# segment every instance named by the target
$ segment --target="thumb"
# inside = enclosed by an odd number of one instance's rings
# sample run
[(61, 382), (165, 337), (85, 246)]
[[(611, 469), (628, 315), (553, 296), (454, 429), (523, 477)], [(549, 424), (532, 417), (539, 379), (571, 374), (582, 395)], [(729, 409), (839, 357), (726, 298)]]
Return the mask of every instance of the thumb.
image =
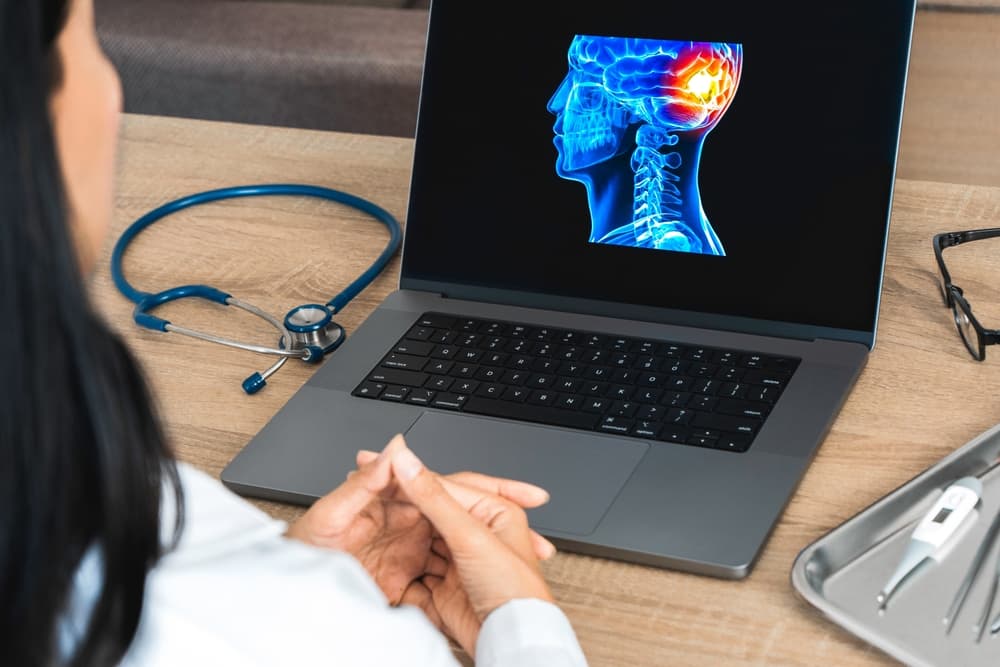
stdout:
[(409, 448), (403, 446), (394, 451), (391, 458), (391, 465), (398, 483), (409, 499), (428, 519), (448, 545), (452, 552), (463, 551), (471, 547), (475, 549), (473, 542), (480, 543), (484, 540), (491, 541), (498, 540), (486, 527), (457, 502), (445, 488), (435, 474), (427, 469), (419, 459)]
[(337, 531), (344, 528), (344, 524), (348, 524), (373, 500), (389, 485), (392, 479), (390, 460), (393, 452), (403, 445), (401, 436), (396, 435), (387, 445), (380, 456), (349, 475), (346, 481), (331, 492), (319, 499), (311, 508), (311, 514), (319, 519), (325, 530)]

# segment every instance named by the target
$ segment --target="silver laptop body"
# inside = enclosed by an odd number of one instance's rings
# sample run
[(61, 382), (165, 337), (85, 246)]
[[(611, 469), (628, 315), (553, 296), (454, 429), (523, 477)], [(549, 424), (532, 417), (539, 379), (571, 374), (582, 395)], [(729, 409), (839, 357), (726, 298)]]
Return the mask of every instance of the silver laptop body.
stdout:
[(913, 0), (872, 4), (861, 0), (814, 8), (794, 2), (723, 2), (708, 15), (677, 2), (507, 3), (495, 9), (454, 0), (435, 0), (431, 13), (399, 289), (388, 296), (221, 473), (224, 484), (248, 496), (307, 504), (337, 486), (354, 466), (357, 449), (377, 450), (399, 432), (430, 467), (443, 473), (471, 470), (529, 481), (549, 489), (551, 502), (528, 513), (533, 526), (565, 550), (725, 578), (746, 577), (864, 367), (874, 345), (913, 15)]

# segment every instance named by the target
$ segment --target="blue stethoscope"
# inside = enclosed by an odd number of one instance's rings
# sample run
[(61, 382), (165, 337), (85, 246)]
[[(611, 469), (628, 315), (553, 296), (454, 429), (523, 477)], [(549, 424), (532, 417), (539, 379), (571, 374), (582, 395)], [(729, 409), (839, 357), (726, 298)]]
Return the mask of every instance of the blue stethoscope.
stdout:
[[(173, 332), (235, 348), (280, 357), (277, 361), (265, 371), (255, 372), (242, 382), (246, 394), (254, 394), (266, 385), (267, 379), (283, 366), (288, 358), (297, 358), (309, 363), (318, 363), (341, 344), (346, 337), (343, 327), (332, 318), (379, 275), (398, 249), (402, 240), (401, 225), (390, 213), (369, 201), (348, 193), (318, 186), (290, 184), (270, 184), (224, 188), (191, 195), (165, 204), (147, 213), (129, 226), (114, 245), (111, 261), (111, 275), (117, 289), (135, 304), (133, 319), (140, 327), (163, 332)], [(385, 248), (368, 269), (337, 295), (324, 304), (304, 304), (291, 309), (282, 321), (251, 305), (215, 288), (205, 285), (184, 285), (152, 294), (135, 289), (125, 278), (122, 267), (123, 257), (128, 246), (140, 232), (164, 217), (190, 207), (231, 198), (282, 195), (316, 197), (344, 204), (365, 212), (384, 224), (390, 230), (390, 238)], [(149, 312), (166, 303), (187, 298), (198, 298), (241, 309), (265, 320), (281, 333), (277, 348), (245, 343), (176, 325)]]

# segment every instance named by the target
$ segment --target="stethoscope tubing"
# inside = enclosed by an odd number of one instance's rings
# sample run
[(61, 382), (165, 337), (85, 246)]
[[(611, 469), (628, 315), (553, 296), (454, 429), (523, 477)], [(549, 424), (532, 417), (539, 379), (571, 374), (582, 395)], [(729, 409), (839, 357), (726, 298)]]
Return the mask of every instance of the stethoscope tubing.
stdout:
[(123, 259), (125, 251), (134, 239), (149, 226), (165, 217), (191, 207), (228, 199), (256, 196), (301, 196), (316, 197), (342, 203), (367, 213), (384, 224), (390, 232), (390, 240), (371, 266), (342, 291), (327, 302), (333, 313), (337, 313), (374, 279), (382, 271), (402, 243), (402, 231), (399, 222), (386, 210), (367, 200), (352, 194), (324, 187), (298, 184), (264, 184), (221, 188), (191, 195), (169, 202), (145, 214), (130, 225), (123, 233), (114, 246), (111, 259), (111, 277), (117, 289), (130, 300), (138, 305), (145, 299), (155, 295), (138, 290), (128, 282), (123, 273)]
[[(341, 344), (346, 336), (344, 329), (330, 318), (337, 313), (380, 274), (402, 243), (402, 226), (388, 211), (365, 199), (342, 191), (317, 186), (296, 184), (267, 184), (221, 188), (184, 197), (167, 203), (145, 214), (130, 225), (121, 235), (113, 248), (111, 260), (111, 275), (116, 288), (135, 305), (132, 318), (140, 326), (153, 330), (176, 333), (234, 348), (279, 357), (267, 370), (253, 374), (244, 381), (243, 388), (248, 395), (254, 393), (266, 384), (266, 380), (290, 358), (297, 358), (310, 363), (317, 363)], [(367, 213), (385, 225), (390, 233), (390, 239), (381, 253), (365, 271), (324, 305), (308, 304), (293, 309), (283, 322), (255, 306), (208, 285), (187, 285), (171, 288), (155, 293), (141, 291), (130, 284), (124, 275), (123, 260), (126, 249), (140, 233), (162, 218), (191, 207), (232, 198), (275, 195), (315, 197), (344, 204)], [(278, 348), (248, 343), (177, 325), (149, 312), (169, 302), (187, 298), (198, 298), (241, 309), (265, 320), (280, 333)], [(323, 313), (321, 320), (305, 323), (290, 323), (291, 314), (307, 309)]]

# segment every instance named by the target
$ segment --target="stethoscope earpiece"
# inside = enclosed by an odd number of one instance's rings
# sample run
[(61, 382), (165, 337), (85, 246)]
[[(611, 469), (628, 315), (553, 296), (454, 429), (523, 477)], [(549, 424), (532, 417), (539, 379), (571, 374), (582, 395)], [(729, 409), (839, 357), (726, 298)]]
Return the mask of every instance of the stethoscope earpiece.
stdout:
[[(280, 357), (267, 370), (253, 373), (243, 381), (242, 388), (246, 394), (255, 394), (266, 385), (268, 378), (290, 358), (296, 358), (308, 363), (318, 364), (347, 338), (344, 328), (333, 320), (333, 315), (340, 311), (382, 271), (402, 243), (402, 230), (398, 222), (390, 213), (368, 201), (344, 192), (315, 186), (278, 184), (227, 188), (194, 195), (168, 203), (144, 215), (127, 228), (116, 244), (112, 254), (111, 267), (112, 278), (119, 291), (136, 304), (132, 318), (141, 327), (163, 332), (174, 332), (235, 348)], [(251, 305), (215, 288), (204, 285), (190, 285), (168, 289), (154, 294), (142, 292), (131, 286), (124, 277), (122, 266), (123, 255), (128, 245), (141, 231), (169, 214), (197, 205), (231, 198), (262, 195), (291, 195), (316, 197), (342, 203), (372, 215), (390, 230), (390, 238), (384, 250), (368, 269), (339, 294), (325, 304), (305, 304), (290, 310), (282, 321)], [(166, 303), (185, 298), (199, 298), (223, 305), (236, 307), (264, 319), (279, 331), (279, 343), (275, 348), (245, 343), (176, 325), (149, 312)]]

